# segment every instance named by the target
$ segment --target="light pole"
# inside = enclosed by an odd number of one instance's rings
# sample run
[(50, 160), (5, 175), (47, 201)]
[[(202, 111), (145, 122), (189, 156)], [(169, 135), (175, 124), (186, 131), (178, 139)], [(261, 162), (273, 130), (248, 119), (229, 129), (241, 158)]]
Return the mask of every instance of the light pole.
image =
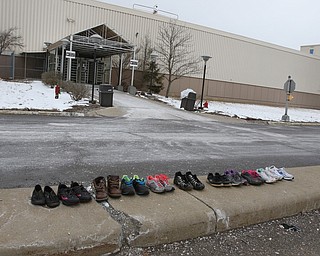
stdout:
[(204, 71), (203, 75), (202, 88), (201, 96), (200, 107), (199, 105), (198, 109), (203, 109), (203, 97), (204, 91), (205, 79), (206, 69), (206, 65), (207, 61), (212, 57), (208, 56), (201, 56), (204, 61)]
[(133, 59), (131, 60), (132, 64), (129, 65), (132, 67), (131, 82), (130, 86), (129, 86), (128, 90), (130, 94), (135, 95), (137, 90), (135, 86), (134, 85), (134, 77), (135, 67), (139, 66), (138, 65), (138, 63), (136, 59), (135, 61), (136, 55), (136, 46), (134, 46), (133, 51)]
[(94, 97), (94, 89), (96, 82), (96, 53), (97, 45), (100, 44), (102, 38), (101, 36), (97, 34), (92, 34), (94, 35), (90, 36), (90, 40), (94, 45), (94, 55), (93, 53), (94, 61), (94, 68), (93, 75), (92, 92), (91, 99), (90, 103), (95, 104)]
[[(72, 62), (72, 58), (70, 56), (68, 59), (67, 74), (67, 80), (70, 81), (71, 79)], [(73, 35), (70, 35), (70, 40), (69, 51), (72, 52), (72, 45), (73, 39)]]
[(156, 51), (152, 51), (151, 55), (150, 53), (151, 61), (151, 71), (150, 69), (151, 73), (150, 84), (149, 92), (151, 92), (151, 89), (153, 85), (153, 78), (156, 67), (155, 64), (156, 66), (156, 60), (158, 56), (157, 52)]

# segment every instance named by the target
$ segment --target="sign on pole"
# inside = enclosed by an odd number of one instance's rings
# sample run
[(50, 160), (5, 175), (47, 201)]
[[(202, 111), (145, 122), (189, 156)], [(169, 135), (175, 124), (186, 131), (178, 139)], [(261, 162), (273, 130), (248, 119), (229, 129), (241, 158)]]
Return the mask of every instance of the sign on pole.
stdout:
[(289, 79), (285, 82), (284, 86), (284, 90), (288, 93), (291, 93), (295, 90), (296, 84), (294, 81), (294, 79), (293, 81), (289, 75)]
[(138, 65), (138, 60), (131, 59), (130, 62), (130, 67), (137, 67)]
[(289, 101), (294, 97), (290, 94), (295, 90), (296, 86), (296, 84), (291, 78), (291, 76), (288, 76), (288, 80), (284, 83), (284, 89), (286, 93), (286, 98), (285, 109), (285, 113), (282, 117), (282, 121), (288, 122), (289, 120), (290, 122), (290, 118), (288, 114), (288, 109)]
[(73, 59), (75, 59), (76, 55), (76, 52), (74, 51), (66, 51), (66, 58)]

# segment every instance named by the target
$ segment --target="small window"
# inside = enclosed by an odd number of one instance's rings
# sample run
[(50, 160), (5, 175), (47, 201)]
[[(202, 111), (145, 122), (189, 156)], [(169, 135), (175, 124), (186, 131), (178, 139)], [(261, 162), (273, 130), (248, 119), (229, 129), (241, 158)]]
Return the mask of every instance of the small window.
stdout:
[(314, 53), (314, 49), (311, 49), (310, 48), (309, 53), (313, 55)]

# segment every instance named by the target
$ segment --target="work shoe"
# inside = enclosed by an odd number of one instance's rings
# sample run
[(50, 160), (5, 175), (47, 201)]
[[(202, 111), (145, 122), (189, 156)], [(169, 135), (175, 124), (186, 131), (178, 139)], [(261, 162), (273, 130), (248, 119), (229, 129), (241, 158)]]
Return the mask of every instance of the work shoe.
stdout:
[(209, 173), (207, 177), (207, 181), (210, 185), (218, 187), (222, 187), (223, 186), (227, 187), (232, 186), (232, 182), (229, 177), (223, 174), (222, 176), (220, 173), (216, 172), (214, 176), (213, 173)]
[(202, 190), (206, 187), (205, 186), (197, 177), (197, 175), (193, 174), (189, 171), (190, 172), (186, 172), (186, 177), (187, 179), (191, 184), (195, 190)]
[(133, 178), (133, 186), (137, 195), (147, 195), (149, 194), (149, 190), (147, 186), (146, 188), (146, 184), (143, 178), (139, 178), (139, 176), (138, 175), (134, 175)]
[(52, 208), (56, 207), (60, 205), (59, 197), (56, 194), (51, 187), (47, 186), (45, 186), (44, 189), (44, 194), (46, 205), (51, 208)]
[(184, 175), (179, 171), (180, 172), (176, 172), (175, 175), (174, 180), (174, 184), (178, 186), (181, 189), (186, 191), (191, 190), (192, 190), (193, 186), (192, 185), (188, 180), (186, 177), (186, 175)]
[(106, 181), (104, 177), (100, 176), (96, 178), (95, 178), (92, 183), (93, 188), (95, 191), (95, 193), (96, 201), (99, 202), (107, 200), (107, 194)]
[(256, 169), (256, 171), (259, 175), (265, 182), (265, 183), (270, 184), (274, 183), (278, 180), (277, 179), (271, 176), (266, 172), (265, 171), (263, 168), (260, 168)]
[(146, 184), (147, 186), (152, 192), (157, 193), (164, 193), (165, 191), (165, 189), (159, 180), (159, 179), (149, 175), (148, 177), (147, 175), (147, 179)]
[(160, 174), (155, 176), (158, 180), (159, 179), (160, 182), (163, 186), (166, 192), (171, 192), (175, 190), (174, 186), (172, 186), (169, 182), (168, 176), (164, 174)]
[(108, 195), (113, 198), (117, 198), (121, 197), (121, 191), (119, 186), (120, 180), (119, 176), (113, 175), (109, 175), (107, 177), (107, 181), (108, 185), (107, 187)]
[(79, 203), (80, 203), (80, 201), (79, 199), (73, 191), (73, 190), (65, 185), (60, 183), (58, 187), (58, 191), (57, 194), (59, 198), (62, 202), (63, 204), (68, 206), (75, 205)]
[(292, 181), (294, 178), (295, 177), (291, 174), (290, 174), (287, 172), (286, 171), (284, 167), (280, 168), (278, 168), (277, 171), (282, 177), (283, 175), (283, 179), (288, 181)]
[(244, 170), (241, 172), (241, 176), (247, 180), (250, 185), (260, 185), (264, 183), (264, 181), (259, 175), (256, 171), (250, 170)]
[(121, 178), (121, 183), (120, 187), (122, 195), (134, 195), (135, 193), (135, 191), (133, 185), (133, 181), (131, 177), (130, 179), (127, 175), (123, 175), (122, 180)]
[(82, 184), (80, 185), (76, 182), (71, 182), (71, 188), (72, 190), (79, 199), (81, 204), (82, 203), (88, 202), (92, 200), (90, 193), (84, 188)]
[(42, 189), (41, 185), (37, 184), (34, 189), (32, 193), (31, 199), (31, 203), (35, 205), (44, 205), (46, 204), (45, 199), (44, 193)]
[(224, 173), (229, 180), (231, 181), (231, 185), (234, 186), (238, 186), (244, 183), (244, 179), (240, 176), (238, 172), (233, 170), (226, 170)]
[(266, 166), (265, 171), (269, 176), (273, 177), (277, 180), (282, 180), (283, 178), (283, 176), (278, 173), (278, 168), (277, 168), (274, 166), (269, 166), (271, 167), (267, 167)]

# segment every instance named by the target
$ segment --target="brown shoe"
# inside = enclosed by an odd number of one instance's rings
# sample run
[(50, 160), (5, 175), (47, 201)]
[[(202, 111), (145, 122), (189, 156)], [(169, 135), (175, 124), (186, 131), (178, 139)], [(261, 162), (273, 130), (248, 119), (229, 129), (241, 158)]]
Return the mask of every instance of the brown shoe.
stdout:
[(107, 194), (106, 181), (104, 177), (100, 176), (96, 178), (95, 178), (92, 183), (95, 191), (96, 197), (96, 201), (99, 202), (107, 200)]
[(120, 180), (119, 176), (112, 175), (108, 175), (107, 177), (108, 185), (108, 196), (116, 198), (121, 197), (121, 191), (119, 186)]

